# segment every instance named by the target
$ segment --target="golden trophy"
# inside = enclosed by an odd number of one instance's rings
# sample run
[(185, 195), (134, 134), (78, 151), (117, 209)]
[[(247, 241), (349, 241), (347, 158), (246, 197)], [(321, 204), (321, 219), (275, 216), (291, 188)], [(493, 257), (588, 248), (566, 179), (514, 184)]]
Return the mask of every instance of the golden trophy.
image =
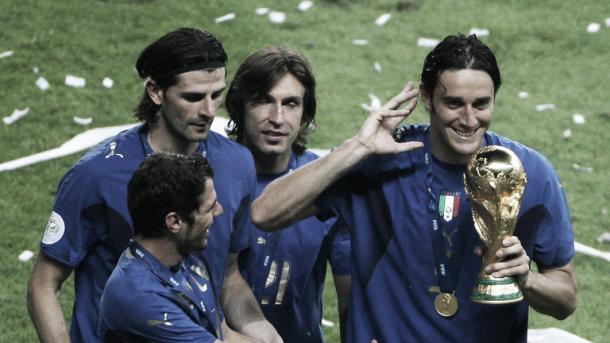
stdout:
[(495, 255), (497, 251), (502, 245), (503, 237), (512, 236), (514, 231), (526, 182), (526, 176), (521, 162), (514, 152), (509, 149), (499, 146), (487, 146), (478, 150), (468, 162), (465, 178), (465, 190), (470, 199), (473, 219), (476, 230), (487, 249), (483, 257), (482, 268), (477, 286), (473, 290), (470, 299), (475, 302), (489, 304), (503, 304), (521, 301), (523, 296), (515, 280), (511, 277), (495, 278), (485, 272), (483, 267), (499, 261)]

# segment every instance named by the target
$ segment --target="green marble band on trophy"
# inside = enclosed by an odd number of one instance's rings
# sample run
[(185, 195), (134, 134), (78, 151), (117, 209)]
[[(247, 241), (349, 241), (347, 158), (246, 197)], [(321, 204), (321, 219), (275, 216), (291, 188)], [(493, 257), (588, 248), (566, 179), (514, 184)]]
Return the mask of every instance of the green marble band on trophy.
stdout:
[(465, 178), (465, 189), (470, 199), (473, 219), (476, 231), (487, 248), (483, 258), (482, 267), (477, 285), (473, 290), (470, 299), (475, 302), (487, 304), (503, 304), (521, 301), (523, 296), (515, 280), (511, 277), (495, 278), (485, 272), (483, 267), (499, 261), (494, 254), (502, 245), (503, 237), (513, 235), (526, 182), (526, 176), (521, 162), (512, 150), (499, 146), (487, 146), (478, 150), (468, 162)]

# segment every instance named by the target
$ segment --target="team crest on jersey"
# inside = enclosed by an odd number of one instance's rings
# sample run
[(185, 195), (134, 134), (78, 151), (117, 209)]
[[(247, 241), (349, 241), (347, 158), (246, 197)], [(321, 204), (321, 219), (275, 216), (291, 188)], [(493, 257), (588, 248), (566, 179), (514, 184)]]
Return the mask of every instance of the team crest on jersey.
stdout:
[(57, 213), (53, 211), (49, 220), (42, 239), (42, 244), (53, 244), (59, 241), (63, 237), (65, 230), (65, 225), (62, 217)]
[(444, 191), (440, 195), (438, 211), (439, 209), (439, 215), (447, 222), (451, 221), (452, 219), (457, 218), (459, 214), (460, 196), (460, 192), (452, 192)]

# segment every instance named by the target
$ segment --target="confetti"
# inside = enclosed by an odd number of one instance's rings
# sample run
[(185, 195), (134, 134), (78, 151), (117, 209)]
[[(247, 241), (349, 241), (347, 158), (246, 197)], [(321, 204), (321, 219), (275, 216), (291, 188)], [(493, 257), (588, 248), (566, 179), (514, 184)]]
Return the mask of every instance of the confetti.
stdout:
[(391, 18), (391, 14), (389, 13), (385, 13), (380, 16), (375, 20), (375, 24), (378, 26), (384, 26)]
[(10, 116), (6, 117), (3, 118), (3, 122), (7, 125), (9, 125), (13, 124), (13, 123), (29, 113), (29, 107), (26, 108), (22, 110), (16, 109), (15, 109)]
[(567, 140), (571, 138), (572, 137), (572, 133), (571, 129), (567, 129), (563, 131), (562, 136), (565, 140)]
[(90, 125), (92, 122), (92, 118), (84, 118), (75, 116), (74, 115), (73, 120), (76, 124), (83, 125), (83, 126)]
[(518, 93), (519, 98), (523, 98), (521, 99), (527, 98), (529, 97), (529, 93), (525, 91), (522, 91)]
[(371, 101), (370, 104), (361, 104), (361, 106), (364, 110), (369, 111), (369, 112), (380, 108), (381, 106), (381, 102), (379, 98), (375, 95), (371, 93), (368, 94), (368, 95)]
[(7, 58), (13, 55), (13, 51), (5, 51), (1, 53), (0, 54), (0, 59)]
[(40, 90), (45, 91), (49, 88), (49, 84), (47, 80), (43, 77), (42, 76), (38, 78), (35, 84)]
[(216, 24), (222, 23), (228, 21), (234, 20), (236, 16), (235, 13), (229, 13), (225, 15), (217, 18), (214, 20)]
[(334, 327), (334, 322), (327, 320), (323, 318), (322, 318), (321, 322), (322, 326), (329, 327)]
[(490, 34), (490, 33), (489, 29), (472, 27), (469, 32), (469, 35), (474, 34), (479, 38), (489, 36)]
[(33, 251), (25, 250), (23, 252), (19, 254), (18, 259), (21, 261), (26, 262), (31, 259), (34, 255)]
[(610, 17), (608, 18), (606, 18), (605, 21), (605, 25), (606, 27), (610, 27)]
[(608, 208), (605, 208), (605, 207), (601, 209), (601, 214), (605, 216), (609, 215), (608, 214)]
[(352, 39), (352, 44), (355, 45), (360, 46), (364, 46), (368, 45), (368, 40), (364, 39), (354, 39), (353, 41)]
[(432, 48), (436, 46), (439, 42), (439, 40), (438, 39), (426, 38), (418, 38), (417, 43), (418, 46), (423, 47), (428, 47)]
[(39, 72), (39, 68), (35, 66), (32, 68), (32, 71), (36, 74), (40, 73)]
[(610, 232), (603, 232), (597, 239), (597, 241), (600, 243), (610, 243)]
[(261, 8), (257, 8), (255, 11), (256, 14), (260, 15), (264, 15), (268, 14), (270, 10), (268, 9), (270, 8), (262, 7)]
[(77, 88), (81, 88), (85, 87), (86, 81), (84, 78), (81, 78), (76, 76), (70, 75), (66, 75), (65, 80), (65, 84), (72, 87)]
[(590, 23), (589, 25), (588, 23), (587, 29), (586, 29), (588, 33), (596, 33), (600, 31), (601, 25), (598, 23)]
[(285, 13), (276, 11), (271, 11), (268, 16), (270, 21), (273, 23), (280, 24), (284, 22), (286, 18), (286, 17)]
[(102, 82), (102, 85), (107, 88), (112, 88), (114, 83), (114, 82), (111, 78), (105, 77)]
[(535, 106), (536, 111), (541, 112), (549, 110), (554, 110), (556, 105), (548, 103), (550, 104), (540, 104)]
[(380, 74), (382, 72), (382, 68), (380, 64), (378, 62), (374, 62), (374, 68), (376, 72)]
[(578, 114), (573, 114), (573, 122), (576, 124), (580, 125), (585, 124), (585, 117), (581, 114), (576, 113)]
[(298, 9), (303, 12), (304, 12), (310, 9), (313, 5), (313, 1), (301, 1), (298, 6)]
[(572, 165), (572, 169), (578, 172), (588, 173), (592, 173), (594, 168), (582, 166), (576, 163), (573, 163)]

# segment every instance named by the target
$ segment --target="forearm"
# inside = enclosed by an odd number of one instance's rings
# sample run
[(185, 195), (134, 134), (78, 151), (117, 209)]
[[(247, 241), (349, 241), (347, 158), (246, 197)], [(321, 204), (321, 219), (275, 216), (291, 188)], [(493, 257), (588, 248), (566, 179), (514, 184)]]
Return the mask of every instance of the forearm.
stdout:
[(530, 271), (525, 277), (518, 278), (519, 284), (525, 298), (533, 309), (541, 313), (552, 316), (558, 319), (565, 319), (575, 311), (577, 303), (576, 294), (576, 284), (573, 272), (572, 261), (567, 266), (557, 269), (547, 271), (537, 272)]
[(251, 209), (252, 221), (261, 229), (270, 231), (279, 229), (308, 216), (315, 214), (314, 202), (326, 188), (370, 154), (368, 149), (354, 137), (344, 142), (339, 148), (323, 157), (304, 166), (270, 183), (253, 203)]
[(257, 301), (248, 285), (238, 271), (237, 262), (235, 257), (235, 261), (230, 262), (230, 266), (223, 285), (221, 300), (221, 306), (223, 309), (227, 323), (231, 328), (240, 333), (247, 336), (263, 342), (281, 342), (281, 339), (274, 327), (267, 321)]
[(39, 338), (40, 342), (70, 342), (68, 331), (58, 299), (58, 290), (32, 285), (31, 282), (28, 288), (27, 301), (28, 311)]

